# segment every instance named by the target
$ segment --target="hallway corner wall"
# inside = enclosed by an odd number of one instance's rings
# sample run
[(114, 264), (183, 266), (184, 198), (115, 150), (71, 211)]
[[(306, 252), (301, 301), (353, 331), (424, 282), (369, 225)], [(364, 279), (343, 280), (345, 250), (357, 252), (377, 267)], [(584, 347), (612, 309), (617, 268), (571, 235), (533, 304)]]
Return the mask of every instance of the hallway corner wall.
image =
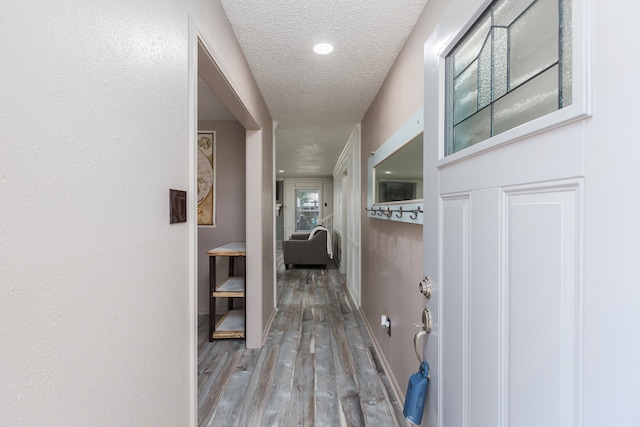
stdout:
[(186, 223), (170, 223), (169, 189), (188, 190), (192, 184), (189, 178), (189, 99), (188, 4), (177, 0), (138, 2), (107, 0), (100, 2), (1, 2), (0, 14), (3, 18), (0, 45), (4, 58), (0, 93), (2, 140), (0, 147), (1, 236), (0, 257), (0, 346), (1, 350), (0, 425), (26, 426), (31, 425), (188, 425), (193, 418), (192, 319), (190, 241), (194, 217), (189, 209)]

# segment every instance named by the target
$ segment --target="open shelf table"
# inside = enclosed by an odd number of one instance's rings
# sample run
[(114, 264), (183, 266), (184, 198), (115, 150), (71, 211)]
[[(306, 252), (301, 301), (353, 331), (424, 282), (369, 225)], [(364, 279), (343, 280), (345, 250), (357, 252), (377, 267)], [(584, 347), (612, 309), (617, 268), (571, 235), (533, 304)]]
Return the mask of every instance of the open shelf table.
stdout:
[[(230, 242), (226, 244), (208, 251), (210, 272), (209, 283), (210, 311), (209, 320), (209, 342), (215, 339), (230, 338), (244, 338), (246, 329), (246, 314), (245, 310), (233, 310), (233, 298), (245, 298), (246, 281), (245, 274), (239, 275), (235, 275), (235, 263), (240, 258), (246, 259), (246, 246), (245, 242)], [(229, 278), (217, 284), (216, 275), (216, 259), (219, 255), (229, 259)], [(225, 297), (229, 299), (228, 305), (229, 311), (217, 322), (215, 321), (216, 315), (216, 298)]]

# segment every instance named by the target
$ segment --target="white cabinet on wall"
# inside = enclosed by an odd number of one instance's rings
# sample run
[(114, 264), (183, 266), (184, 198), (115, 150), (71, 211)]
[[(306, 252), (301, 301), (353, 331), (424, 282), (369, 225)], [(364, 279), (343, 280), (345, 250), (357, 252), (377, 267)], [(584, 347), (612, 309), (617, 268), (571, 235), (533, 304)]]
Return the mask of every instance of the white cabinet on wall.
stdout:
[(333, 182), (332, 178), (321, 178), (317, 179), (307, 178), (291, 178), (284, 181), (284, 203), (283, 207), (284, 215), (284, 239), (288, 239), (291, 234), (297, 231), (310, 230), (316, 225), (317, 221), (333, 213)]

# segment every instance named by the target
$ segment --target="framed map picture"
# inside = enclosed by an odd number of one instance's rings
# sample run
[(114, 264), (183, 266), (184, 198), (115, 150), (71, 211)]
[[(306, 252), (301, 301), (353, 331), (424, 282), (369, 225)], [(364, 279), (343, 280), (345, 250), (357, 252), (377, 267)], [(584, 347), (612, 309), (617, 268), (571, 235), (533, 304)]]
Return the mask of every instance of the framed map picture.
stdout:
[(215, 131), (199, 131), (197, 138), (197, 203), (198, 225), (203, 226), (215, 226), (215, 138), (216, 134)]

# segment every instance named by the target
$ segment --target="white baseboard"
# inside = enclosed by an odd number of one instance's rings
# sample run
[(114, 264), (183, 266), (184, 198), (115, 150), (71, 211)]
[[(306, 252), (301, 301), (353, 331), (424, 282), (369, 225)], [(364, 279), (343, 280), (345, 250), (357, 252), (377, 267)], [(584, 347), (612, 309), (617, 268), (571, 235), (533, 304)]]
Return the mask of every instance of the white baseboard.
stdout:
[(401, 408), (404, 406), (405, 396), (395, 377), (387, 360), (378, 342), (368, 321), (361, 308), (359, 306), (358, 310), (361, 317), (370, 336), (379, 360), (385, 373), (388, 378), (393, 392), (397, 401), (398, 401)]
[(275, 307), (266, 323), (263, 333), (262, 345), (263, 347), (270, 331), (273, 322), (278, 311), (278, 307)]

